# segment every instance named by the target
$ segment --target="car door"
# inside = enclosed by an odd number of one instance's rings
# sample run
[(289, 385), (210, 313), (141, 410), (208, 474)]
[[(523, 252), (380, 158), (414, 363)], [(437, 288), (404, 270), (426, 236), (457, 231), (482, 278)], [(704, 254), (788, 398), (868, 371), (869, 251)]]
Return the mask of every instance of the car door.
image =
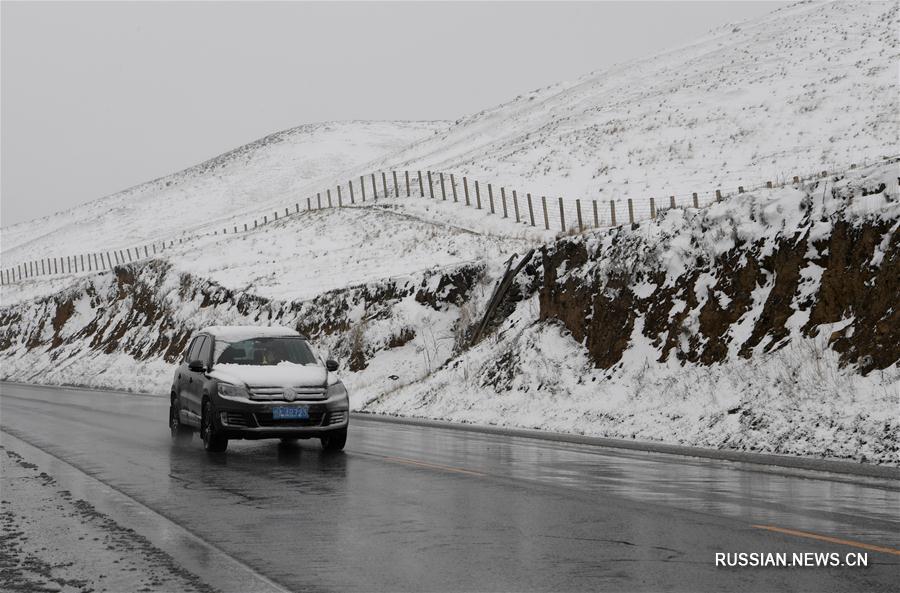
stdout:
[(205, 335), (200, 335), (195, 340), (188, 352), (187, 361), (182, 378), (182, 404), (184, 409), (186, 409), (194, 421), (199, 421), (201, 410), (201, 405), (202, 387), (204, 380), (204, 372), (198, 372), (190, 370), (189, 365), (191, 361), (198, 360), (204, 361), (204, 365), (209, 364), (203, 357), (204, 344), (211, 341), (209, 337)]

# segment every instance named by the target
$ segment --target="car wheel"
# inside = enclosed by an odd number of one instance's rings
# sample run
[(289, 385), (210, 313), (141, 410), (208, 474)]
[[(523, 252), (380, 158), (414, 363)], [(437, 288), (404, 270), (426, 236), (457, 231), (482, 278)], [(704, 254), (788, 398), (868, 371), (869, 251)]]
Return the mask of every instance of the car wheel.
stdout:
[(203, 405), (203, 412), (201, 422), (201, 436), (203, 440), (204, 449), (209, 452), (223, 452), (227, 449), (228, 443), (228, 439), (220, 435), (213, 420), (213, 409), (210, 401), (206, 398)]
[(347, 438), (347, 428), (343, 428), (343, 429), (332, 431), (321, 437), (321, 443), (324, 450), (329, 451), (340, 451), (344, 449)]
[(179, 414), (180, 408), (180, 403), (177, 397), (173, 395), (171, 400), (169, 414), (169, 422), (172, 441), (177, 444), (184, 444), (190, 442), (193, 434), (192, 428), (181, 423)]

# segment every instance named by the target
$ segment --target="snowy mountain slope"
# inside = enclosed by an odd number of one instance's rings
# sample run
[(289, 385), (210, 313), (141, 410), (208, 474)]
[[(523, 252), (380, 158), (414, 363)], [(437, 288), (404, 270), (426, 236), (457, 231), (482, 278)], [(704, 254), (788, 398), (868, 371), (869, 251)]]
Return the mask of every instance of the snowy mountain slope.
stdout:
[[(575, 82), (557, 84), (463, 119), (448, 129), (447, 123), (354, 122), (315, 124), (281, 132), (190, 169), (53, 216), (3, 229), (4, 266), (36, 258), (128, 246), (181, 233), (242, 223), (246, 217), (289, 206), (317, 192), (378, 169), (445, 170), (532, 194), (601, 201), (633, 199), (639, 216), (647, 216), (649, 197), (655, 196), (659, 207), (672, 195), (683, 205), (694, 191), (707, 204), (714, 189), (790, 180), (793, 175), (840, 169), (900, 153), (900, 127), (896, 64), (900, 55), (900, 10), (895, 2), (848, 2), (802, 3), (752, 21), (724, 27), (687, 46), (590, 74)], [(625, 208), (620, 206), (618, 220), (625, 220)], [(605, 207), (599, 215), (609, 221)]]
[(54, 256), (136, 245), (209, 225), (219, 218), (281, 206), (321, 187), (325, 179), (374, 159), (446, 127), (444, 122), (383, 122), (351, 121), (309, 124), (270, 135), (193, 167), (50, 216), (3, 228), (2, 241), (4, 265), (45, 256)]
[(685, 47), (592, 73), (577, 81), (544, 88), (460, 120), (447, 131), (422, 140), (374, 164), (379, 168), (449, 170), (536, 193), (573, 198), (634, 199), (643, 213), (648, 198), (688, 197), (692, 193), (792, 179), (792, 175), (839, 169), (900, 153), (900, 98), (896, 68), (900, 58), (900, 8), (896, 2), (842, 1), (798, 4), (747, 22), (723, 27)]
[[(504, 232), (490, 233), (491, 226), (480, 222), (483, 216), (472, 211), (462, 212), (451, 204), (420, 199), (380, 200), (377, 206), (326, 209), (296, 214), (273, 221), (245, 233), (208, 235), (177, 244), (145, 259), (159, 258), (173, 264), (175, 269), (213, 280), (226, 287), (269, 298), (310, 299), (323, 292), (373, 281), (419, 273), (425, 270), (457, 265), (464, 262), (501, 260), (513, 253), (541, 244), (544, 234), (526, 229), (512, 234), (499, 219), (493, 222)], [(5, 305), (50, 295), (94, 272), (80, 272), (35, 277), (0, 286), (0, 298)], [(469, 230), (467, 226), (479, 228), (480, 232)]]
[(493, 336), (458, 356), (419, 383), (376, 395), (362, 407), (371, 412), (554, 430), (613, 437), (897, 464), (900, 444), (900, 324), (900, 191), (895, 163), (816, 184), (801, 191), (789, 189), (756, 192), (702, 211), (669, 210), (659, 221), (561, 240), (535, 258), (535, 274), (520, 280), (519, 300)]

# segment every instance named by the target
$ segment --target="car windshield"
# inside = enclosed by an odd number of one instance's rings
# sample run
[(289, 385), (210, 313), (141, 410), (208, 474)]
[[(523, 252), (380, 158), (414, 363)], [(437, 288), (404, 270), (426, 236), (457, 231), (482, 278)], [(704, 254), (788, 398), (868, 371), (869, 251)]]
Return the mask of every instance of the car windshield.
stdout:
[(317, 364), (317, 360), (311, 349), (304, 339), (291, 337), (261, 337), (227, 344), (216, 360), (216, 364), (261, 365), (276, 365), (283, 362), (298, 364)]

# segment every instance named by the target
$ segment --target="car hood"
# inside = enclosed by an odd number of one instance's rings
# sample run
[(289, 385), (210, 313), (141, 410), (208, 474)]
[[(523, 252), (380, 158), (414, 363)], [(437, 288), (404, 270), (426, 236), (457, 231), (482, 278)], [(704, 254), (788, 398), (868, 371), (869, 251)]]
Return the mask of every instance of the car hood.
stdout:
[(324, 386), (328, 379), (328, 372), (322, 365), (305, 365), (283, 362), (276, 365), (257, 366), (253, 365), (221, 364), (216, 364), (209, 374), (213, 378), (223, 381), (236, 384), (245, 384), (251, 387), (266, 386), (290, 387), (305, 386)]

